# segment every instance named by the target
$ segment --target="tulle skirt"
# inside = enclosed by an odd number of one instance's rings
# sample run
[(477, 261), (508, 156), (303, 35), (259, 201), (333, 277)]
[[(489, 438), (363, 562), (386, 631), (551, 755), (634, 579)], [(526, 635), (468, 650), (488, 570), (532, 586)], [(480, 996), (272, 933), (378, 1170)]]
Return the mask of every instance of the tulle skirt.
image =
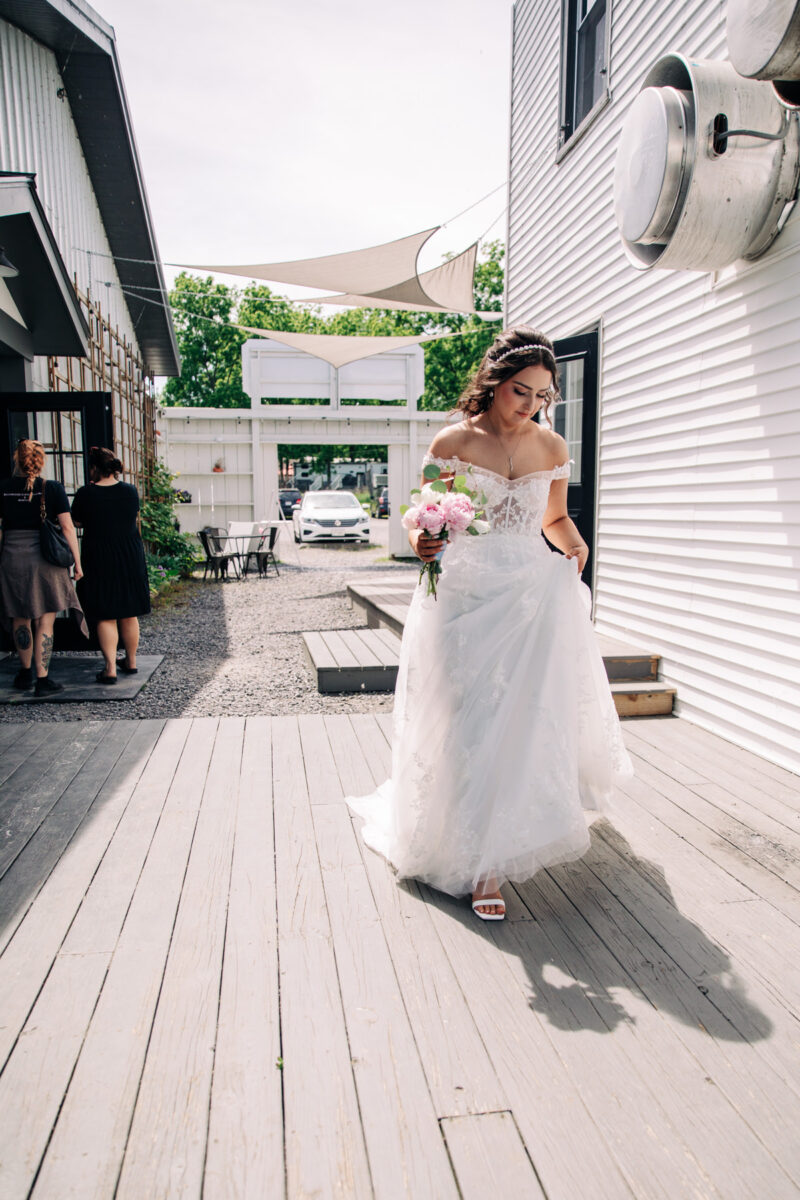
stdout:
[(394, 706), (392, 776), (371, 796), (347, 799), (352, 809), (365, 818), (362, 835), (366, 844), (386, 857), (400, 876), (417, 878), (455, 896), (469, 894), (488, 879), (523, 880), (542, 868), (582, 856), (590, 846), (586, 810), (613, 812), (615, 780), (633, 773), (590, 618), (590, 591), (578, 578), (575, 562), (551, 551), (541, 538), (494, 532), (477, 538), (459, 537), (445, 552), (437, 599), (426, 596), (424, 583), (414, 594), (404, 631)]

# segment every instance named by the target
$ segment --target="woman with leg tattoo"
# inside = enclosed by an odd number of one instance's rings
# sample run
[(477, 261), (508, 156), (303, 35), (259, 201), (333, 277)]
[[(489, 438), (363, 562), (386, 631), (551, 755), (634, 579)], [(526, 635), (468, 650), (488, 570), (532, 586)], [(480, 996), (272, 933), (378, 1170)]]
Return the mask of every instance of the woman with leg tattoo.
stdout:
[(35, 686), (35, 695), (42, 696), (61, 690), (61, 685), (50, 679), (49, 672), (55, 618), (58, 612), (68, 611), (77, 619), (84, 634), (88, 636), (87, 627), (68, 568), (53, 565), (43, 557), (40, 547), (40, 536), (42, 503), (48, 518), (58, 521), (73, 554), (75, 580), (81, 579), (80, 552), (66, 494), (60, 482), (44, 479), (45, 453), (41, 442), (22, 438), (14, 454), (14, 474), (0, 483), (0, 521), (2, 525), (2, 550), (0, 554), (0, 621), (11, 633), (21, 663), (13, 684), (22, 691)]

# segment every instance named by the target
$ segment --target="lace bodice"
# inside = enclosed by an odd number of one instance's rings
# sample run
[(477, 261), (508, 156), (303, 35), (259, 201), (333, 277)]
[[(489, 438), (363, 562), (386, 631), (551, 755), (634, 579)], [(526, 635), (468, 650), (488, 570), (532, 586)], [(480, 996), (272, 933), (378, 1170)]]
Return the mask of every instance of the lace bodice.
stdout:
[(491, 527), (491, 533), (511, 533), (531, 536), (540, 534), (552, 479), (569, 478), (571, 461), (547, 470), (530, 473), (511, 480), (489, 469), (456, 458), (442, 459), (426, 453), (422, 466), (434, 463), (441, 469), (467, 475), (467, 486), (484, 495), (486, 518)]

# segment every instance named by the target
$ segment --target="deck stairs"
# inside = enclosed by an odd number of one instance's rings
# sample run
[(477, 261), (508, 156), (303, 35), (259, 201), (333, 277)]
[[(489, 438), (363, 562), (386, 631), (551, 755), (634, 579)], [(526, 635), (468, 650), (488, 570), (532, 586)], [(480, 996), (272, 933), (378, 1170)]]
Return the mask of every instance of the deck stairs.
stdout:
[[(316, 673), (318, 690), (322, 693), (394, 691), (402, 632), (416, 581), (412, 576), (382, 578), (349, 584), (347, 590), (352, 605), (363, 613), (367, 629), (307, 632), (302, 635), (311, 667)], [(618, 714), (623, 717), (652, 717), (672, 714), (676, 688), (659, 679), (660, 659), (658, 653), (639, 650), (609, 637), (597, 635)]]

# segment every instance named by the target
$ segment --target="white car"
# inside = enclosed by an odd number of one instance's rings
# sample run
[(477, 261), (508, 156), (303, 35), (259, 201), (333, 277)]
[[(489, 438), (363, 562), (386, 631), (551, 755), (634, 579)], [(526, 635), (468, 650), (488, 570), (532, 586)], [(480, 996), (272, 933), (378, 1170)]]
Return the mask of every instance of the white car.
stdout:
[(370, 530), (369, 517), (354, 494), (348, 491), (309, 491), (304, 494), (301, 504), (294, 509), (292, 516), (295, 541), (299, 543), (329, 540), (357, 540), (365, 544), (370, 541)]

